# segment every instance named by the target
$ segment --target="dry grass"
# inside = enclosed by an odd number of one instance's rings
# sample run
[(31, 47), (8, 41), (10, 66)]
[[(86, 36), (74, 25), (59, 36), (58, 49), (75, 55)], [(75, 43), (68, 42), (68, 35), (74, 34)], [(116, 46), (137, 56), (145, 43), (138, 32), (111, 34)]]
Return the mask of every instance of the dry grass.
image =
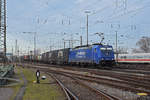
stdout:
[(22, 78), (20, 74), (21, 74), (21, 68), (16, 67), (15, 70), (15, 78), (17, 78), (21, 80), (21, 81), (22, 82), (17, 85), (11, 87), (14, 91), (13, 95), (11, 96), (10, 100), (14, 100), (15, 97), (19, 91), (19, 90), (23, 84), (23, 82)]
[[(32, 71), (27, 69), (23, 69), (23, 72), (25, 76), (28, 81), (28, 84), (26, 89), (25, 94), (23, 98), (23, 100), (63, 100), (65, 99), (64, 95), (60, 89), (59, 89), (57, 85), (54, 84), (47, 79), (45, 80), (41, 80), (40, 84), (33, 83), (33, 81), (37, 80), (36, 79), (35, 74), (36, 73)], [(43, 84), (45, 83), (50, 83), (48, 84)], [(53, 84), (50, 84), (51, 83)]]

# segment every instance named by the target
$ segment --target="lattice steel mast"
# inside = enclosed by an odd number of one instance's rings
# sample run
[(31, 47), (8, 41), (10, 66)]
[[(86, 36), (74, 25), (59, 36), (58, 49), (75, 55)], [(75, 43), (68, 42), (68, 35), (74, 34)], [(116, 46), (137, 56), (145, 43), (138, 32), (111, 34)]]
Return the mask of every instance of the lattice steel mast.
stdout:
[(6, 63), (6, 0), (0, 0), (0, 47), (1, 57), (2, 55), (4, 59), (4, 63)]

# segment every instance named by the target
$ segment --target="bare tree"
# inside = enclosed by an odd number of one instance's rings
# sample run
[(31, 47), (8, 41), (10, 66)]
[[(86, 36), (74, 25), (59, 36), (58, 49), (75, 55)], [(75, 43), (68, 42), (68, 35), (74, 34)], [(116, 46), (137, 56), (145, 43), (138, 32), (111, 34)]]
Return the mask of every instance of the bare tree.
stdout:
[(136, 48), (135, 48), (131, 51), (134, 53), (141, 53), (144, 52), (140, 50)]
[(136, 51), (140, 51), (144, 53), (150, 53), (150, 37), (142, 37), (136, 44), (138, 47), (139, 45), (139, 50), (134, 50)]

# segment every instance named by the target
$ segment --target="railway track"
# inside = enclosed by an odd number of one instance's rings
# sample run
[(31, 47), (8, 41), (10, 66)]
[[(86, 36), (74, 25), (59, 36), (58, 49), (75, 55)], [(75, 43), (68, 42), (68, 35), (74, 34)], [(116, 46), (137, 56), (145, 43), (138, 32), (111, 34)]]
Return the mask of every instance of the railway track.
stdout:
[[(112, 72), (104, 70), (98, 70), (84, 69), (81, 70), (76, 68), (77, 69), (74, 68), (67, 68), (67, 70), (70, 69), (69, 70), (84, 71), (86, 72), (87, 71), (92, 74), (103, 76), (107, 76), (113, 78), (114, 78), (125, 81), (124, 83), (134, 85), (132, 86), (136, 85), (135, 86), (143, 87), (147, 89), (150, 89), (149, 83), (150, 85), (150, 79), (149, 78), (150, 76), (142, 76), (130, 74), (124, 73), (119, 74), (121, 73)], [(121, 81), (115, 81), (121, 83), (123, 82)], [(98, 78), (101, 79), (103, 78)], [(114, 80), (109, 80), (112, 81)]]
[[(41, 66), (53, 67), (60, 68), (60, 67), (64, 69), (70, 70), (85, 71), (96, 71), (94, 70), (102, 71), (100, 70), (105, 71), (107, 71), (109, 70), (94, 68), (89, 66), (91, 68), (86, 67), (88, 68), (84, 68), (80, 67), (79, 69), (79, 66), (71, 66), (67, 65), (61, 66), (63, 65), (59, 66), (61, 65), (55, 65), (45, 64), (44, 64), (39, 63), (34, 65)], [(116, 67), (116, 69), (114, 66), (114, 68), (110, 70), (109, 71), (113, 72), (118, 72), (132, 74), (132, 76), (135, 74), (144, 74), (146, 78), (147, 76), (149, 79), (150, 75), (150, 70), (146, 70), (140, 69), (142, 70), (136, 69), (138, 70), (134, 69), (130, 69), (124, 68), (126, 69)]]
[[(76, 83), (83, 86), (84, 87), (89, 88), (87, 89), (91, 91), (90, 92), (95, 92), (93, 94), (96, 95), (92, 97), (92, 100), (123, 100), (119, 98), (106, 93), (97, 89), (92, 87), (87, 84), (83, 83), (81, 80), (74, 77), (70, 76), (66, 74), (62, 74), (66, 77), (68, 77), (75, 81), (76, 81)], [(68, 93), (70, 94), (66, 94), (68, 98), (69, 95), (71, 95), (71, 98), (70, 96), (68, 100), (79, 100), (78, 98), (82, 98), (80, 100), (84, 100), (86, 98), (84, 97), (77, 97), (71, 92)], [(59, 84), (62, 84), (60, 85), (64, 87), (62, 88), (64, 88), (69, 91), (71, 91), (65, 87), (62, 83), (62, 82), (59, 81), (57, 77), (56, 79), (56, 74), (55, 77), (54, 75), (47, 72), (47, 73), (53, 77), (54, 77), (55, 80), (57, 80)], [(91, 94), (93, 93), (89, 93)], [(80, 96), (82, 96), (81, 94)], [(88, 100), (87, 98), (86, 100)], [(64, 78), (63, 79), (64, 81)], [(96, 98), (93, 98), (94, 97)]]
[[(60, 74), (64, 73), (66, 74), (75, 75), (73, 76), (79, 79), (84, 80), (91, 82), (95, 82), (101, 84), (106, 84), (110, 86), (112, 86), (116, 88), (122, 89), (130, 91), (137, 93), (138, 92), (142, 92), (150, 94), (150, 91), (145, 90), (148, 88), (150, 88), (148, 81), (149, 83), (148, 79), (147, 81), (146, 79), (147, 83), (143, 84), (145, 81), (144, 81), (140, 83), (140, 77), (139, 80), (133, 79), (132, 78), (134, 77), (127, 78), (126, 76), (126, 78), (122, 76), (121, 76), (115, 77), (116, 78), (120, 80), (114, 80), (105, 78), (91, 76), (79, 74), (74, 73), (70, 72), (66, 72), (58, 70), (57, 71), (55, 70), (51, 70), (52, 73), (53, 72)], [(117, 74), (113, 75), (114, 74), (107, 73), (106, 75), (105, 74), (106, 73), (105, 70), (102, 74), (102, 72), (97, 71), (97, 75), (98, 73), (99, 72), (99, 75), (103, 76), (107, 76), (109, 74), (111, 75), (109, 76), (113, 76), (114, 79), (114, 77), (115, 76), (119, 75)], [(140, 87), (140, 88), (142, 87), (146, 89), (137, 89)], [(47, 70), (49, 70), (50, 71), (49, 67)], [(44, 70), (43, 67), (42, 70)], [(40, 66), (35, 66), (38, 67)], [(70, 68), (69, 70), (71, 70)], [(92, 73), (91, 71), (90, 73)], [(120, 77), (120, 79), (119, 78)]]
[[(142, 92), (150, 94), (150, 91), (145, 90), (141, 89), (138, 89), (137, 86), (135, 88), (135, 85), (142, 86), (134, 83), (129, 82), (116, 80), (103, 78), (99, 77), (97, 77), (85, 75), (73, 73), (60, 71), (55, 71), (51, 70), (52, 73), (55, 73), (63, 75), (65, 74), (69, 74), (79, 79), (88, 81), (89, 82), (95, 82), (101, 84), (106, 84), (110, 86), (112, 86), (116, 88), (122, 89), (130, 91), (137, 93), (138, 92)], [(141, 85), (146, 88), (147, 86), (148, 85), (144, 86), (146, 85)], [(131, 85), (132, 83), (132, 87)]]
[[(150, 65), (148, 64), (133, 64), (135, 65), (131, 64), (119, 64), (115, 66), (114, 66), (112, 70), (113, 71), (119, 71), (123, 72), (136, 73), (146, 74), (150, 75), (150, 71), (149, 73), (150, 69)], [(58, 67), (59, 65), (46, 64), (42, 63), (36, 63), (36, 65), (43, 66), (49, 66)], [(89, 68), (94, 69), (92, 68), (97, 69), (98, 69), (98, 68), (91, 66), (87, 66), (88, 70)], [(68, 65), (63, 65), (64, 68), (71, 67)], [(75, 67), (79, 67), (80, 66), (73, 66)], [(80, 67), (82, 70), (82, 67), (81, 65)], [(104, 70), (102, 69), (100, 68), (100, 70)], [(83, 69), (87, 69), (85, 68), (83, 68)], [(29, 64), (31, 64), (30, 62)]]
[(53, 74), (49, 73), (46, 73), (49, 75), (57, 82), (64, 92), (67, 98), (67, 100), (79, 100), (78, 97), (73, 94), (69, 89), (64, 86), (62, 82), (57, 79)]

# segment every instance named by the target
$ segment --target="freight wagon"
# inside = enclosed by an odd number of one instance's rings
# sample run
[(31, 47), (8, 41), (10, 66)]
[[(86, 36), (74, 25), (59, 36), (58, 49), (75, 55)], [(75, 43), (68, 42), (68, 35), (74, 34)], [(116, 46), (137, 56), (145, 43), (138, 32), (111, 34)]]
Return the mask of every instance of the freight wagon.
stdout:
[(42, 54), (42, 61), (46, 63), (53, 64), (67, 64), (68, 62), (69, 52), (69, 48), (67, 48), (65, 49), (55, 50), (48, 52)]

